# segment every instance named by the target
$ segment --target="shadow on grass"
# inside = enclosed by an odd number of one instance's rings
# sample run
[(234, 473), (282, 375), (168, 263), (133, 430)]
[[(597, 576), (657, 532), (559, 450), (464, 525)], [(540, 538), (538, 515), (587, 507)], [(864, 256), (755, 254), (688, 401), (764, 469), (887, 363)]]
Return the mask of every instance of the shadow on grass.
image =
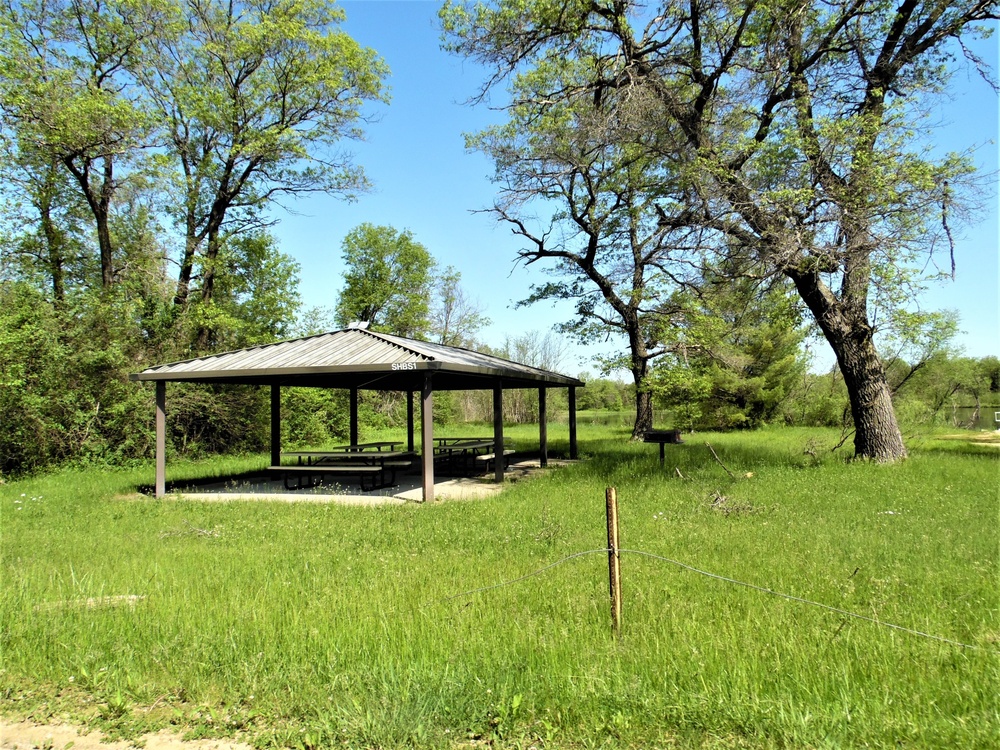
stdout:
[[(251, 471), (227, 473), (220, 475), (195, 476), (187, 479), (175, 479), (166, 483), (165, 491), (169, 493), (218, 484), (222, 482), (236, 486), (246, 483), (269, 479), (266, 471), (257, 470)], [(155, 493), (155, 487), (151, 484), (141, 484), (136, 487), (136, 492), (152, 497)]]

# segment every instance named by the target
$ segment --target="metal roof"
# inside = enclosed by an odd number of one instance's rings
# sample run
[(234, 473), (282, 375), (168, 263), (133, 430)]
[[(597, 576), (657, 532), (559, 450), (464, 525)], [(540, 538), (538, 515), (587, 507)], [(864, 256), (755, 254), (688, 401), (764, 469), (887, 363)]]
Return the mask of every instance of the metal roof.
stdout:
[(327, 387), (352, 387), (377, 390), (419, 390), (426, 372), (431, 372), (434, 390), (493, 388), (499, 381), (504, 388), (577, 387), (585, 385), (578, 379), (465, 349), (420, 341), (358, 328), (336, 331), (151, 367), (129, 377), (133, 380), (268, 384)]

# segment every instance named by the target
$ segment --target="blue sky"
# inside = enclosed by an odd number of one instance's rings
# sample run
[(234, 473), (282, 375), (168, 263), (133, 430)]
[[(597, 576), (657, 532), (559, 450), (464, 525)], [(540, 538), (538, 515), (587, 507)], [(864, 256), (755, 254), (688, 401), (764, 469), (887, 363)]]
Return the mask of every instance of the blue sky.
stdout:
[[(545, 279), (535, 268), (514, 267), (519, 241), (488, 214), (474, 212), (492, 205), (495, 190), (491, 182), (492, 164), (480, 154), (466, 152), (463, 135), (502, 120), (502, 113), (464, 104), (485, 79), (485, 70), (440, 50), (436, 0), (349, 0), (341, 3), (348, 17), (343, 28), (362, 44), (376, 49), (390, 67), (391, 104), (377, 109), (381, 119), (367, 128), (367, 141), (350, 146), (376, 188), (353, 204), (319, 196), (295, 203), (295, 215), (279, 212), (275, 231), (283, 250), (301, 263), (301, 293), (306, 306), (333, 306), (342, 283), (341, 241), (348, 232), (363, 221), (410, 230), (440, 264), (453, 266), (461, 273), (463, 289), (483, 306), (493, 323), (480, 334), (485, 343), (500, 346), (506, 334), (543, 333), (568, 316), (568, 307), (545, 304), (515, 310), (514, 303), (526, 295), (529, 285)], [(930, 290), (922, 307), (957, 309), (963, 332), (958, 342), (969, 356), (1000, 354), (997, 194), (994, 188), (981, 224), (963, 231), (956, 253), (957, 279)], [(984, 171), (997, 172), (998, 98), (985, 83), (962, 71), (955, 76), (956, 96), (941, 109), (940, 143), (950, 150), (979, 146), (976, 158)], [(596, 349), (569, 345), (560, 369), (572, 374), (597, 368), (587, 361)], [(996, 36), (976, 49), (996, 69), (998, 40)], [(816, 365), (825, 368), (832, 360), (822, 344)]]

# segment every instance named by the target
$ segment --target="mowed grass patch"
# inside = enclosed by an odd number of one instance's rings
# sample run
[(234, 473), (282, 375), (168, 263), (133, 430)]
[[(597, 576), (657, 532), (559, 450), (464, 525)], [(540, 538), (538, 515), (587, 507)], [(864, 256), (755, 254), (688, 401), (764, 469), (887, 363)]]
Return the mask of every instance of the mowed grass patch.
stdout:
[[(454, 747), (490, 740), (495, 746), (600, 747), (997, 747), (1000, 673), (997, 573), (997, 460), (994, 456), (920, 450), (899, 467), (846, 462), (835, 432), (805, 430), (689, 435), (658, 464), (656, 445), (632, 444), (619, 429), (581, 427), (581, 462), (511, 486), (489, 500), (372, 508), (256, 502), (212, 503), (157, 501), (134, 494), (149, 472), (66, 472), (0, 486), (3, 564), (1, 688), (5, 713), (40, 718), (64, 713), (125, 735), (171, 723), (199, 736), (244, 734), (261, 746)], [(609, 485), (619, 494), (623, 553), (624, 637), (610, 637), (606, 552), (590, 552), (533, 575), (548, 565), (605, 546), (604, 491)], [(660, 558), (975, 647), (955, 646), (702, 575)], [(171, 466), (171, 477), (217, 474), (225, 462)], [(511, 429), (519, 444), (538, 434)], [(228, 463), (231, 471), (259, 459)]]

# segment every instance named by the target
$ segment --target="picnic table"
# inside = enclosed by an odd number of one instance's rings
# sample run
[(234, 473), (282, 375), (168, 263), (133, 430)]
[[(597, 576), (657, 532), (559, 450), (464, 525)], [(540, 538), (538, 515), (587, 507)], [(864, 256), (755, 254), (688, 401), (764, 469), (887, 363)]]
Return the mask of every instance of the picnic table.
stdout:
[(435, 449), (435, 458), (450, 468), (460, 473), (469, 474), (479, 467), (486, 470), (499, 454), (504, 461), (514, 453), (514, 449), (508, 447), (508, 441), (504, 439), (504, 445), (500, 451), (495, 450), (495, 442), (494, 438), (476, 437), (446, 437), (435, 439), (439, 443)]
[(296, 459), (297, 463), (292, 465), (269, 466), (269, 473), (282, 476), (286, 489), (301, 489), (315, 486), (317, 478), (340, 475), (357, 477), (362, 491), (369, 491), (395, 485), (397, 470), (411, 467), (416, 454), (408, 451), (393, 450), (393, 446), (402, 445), (401, 441), (382, 441), (375, 443), (349, 445), (323, 451), (294, 451), (282, 452), (282, 457)]
[(335, 452), (339, 451), (358, 452), (369, 450), (373, 450), (381, 452), (383, 448), (392, 451), (396, 450), (396, 446), (402, 445), (404, 441), (375, 441), (369, 442), (338, 446), (335, 446), (329, 450)]

